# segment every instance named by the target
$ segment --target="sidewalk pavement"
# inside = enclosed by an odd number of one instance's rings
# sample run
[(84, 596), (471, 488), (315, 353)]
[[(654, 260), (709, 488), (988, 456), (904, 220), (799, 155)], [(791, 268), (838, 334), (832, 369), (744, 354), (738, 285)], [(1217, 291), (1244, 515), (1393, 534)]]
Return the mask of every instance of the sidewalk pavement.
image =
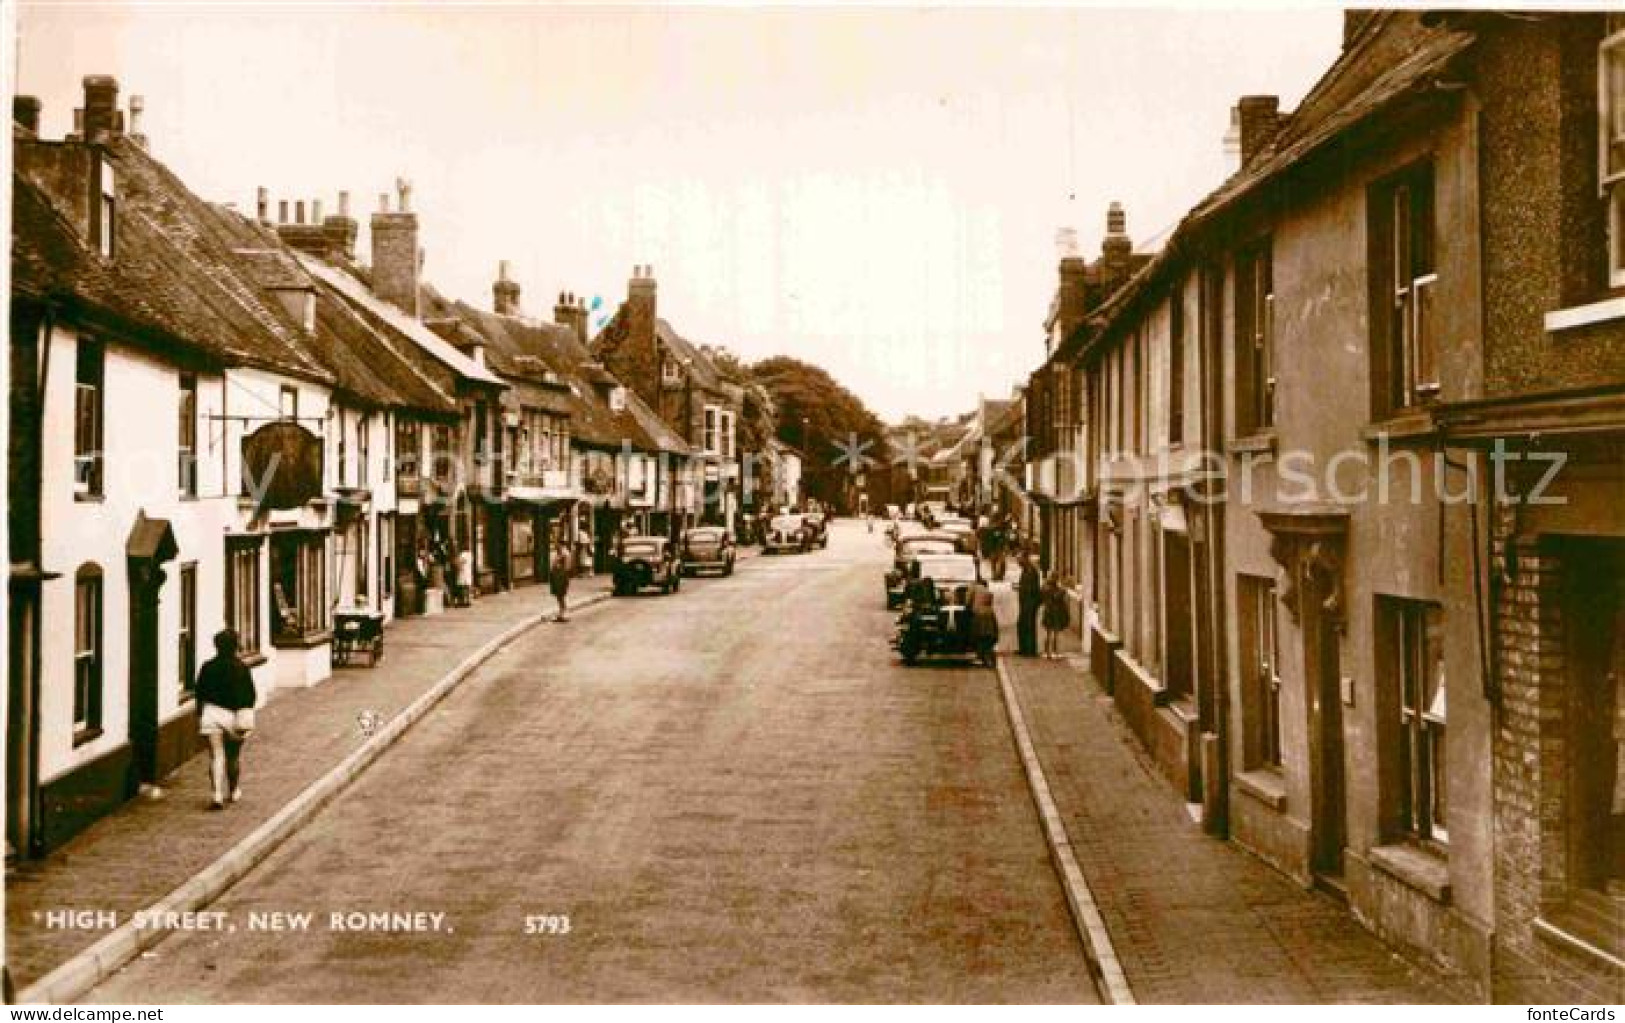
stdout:
[[(1184, 802), (1150, 764), (1107, 696), (1087, 673), (1074, 629), (1059, 661), (1001, 654), (1069, 841), (1136, 1000), (1141, 1003), (1424, 1003), (1457, 1001), (1462, 997), (1441, 979), (1402, 959), (1356, 922), (1346, 907), (1328, 896), (1305, 889), (1234, 844), (1207, 836), (1188, 814)], [(1006, 650), (1014, 649), (1014, 597), (1006, 591), (998, 593)]]
[[(386, 627), (384, 657), (376, 668), (336, 668), (331, 678), (310, 689), (281, 691), (257, 714), (258, 730), (243, 751), (243, 800), (218, 813), (206, 812), (209, 796), (207, 757), (195, 756), (164, 781), (161, 800), (134, 799), (41, 861), (25, 861), (7, 873), (5, 962), (17, 991), (84, 952), (109, 930), (47, 926), (47, 911), (113, 910), (121, 924), (198, 876), (356, 751), (366, 739), (361, 719), (373, 713), (374, 735), (486, 645), (525, 620), (557, 610), (546, 584), (478, 598), (469, 608), (449, 609), (441, 615), (401, 619)], [(608, 598), (610, 585), (607, 575), (577, 578), (571, 586), (571, 609)]]

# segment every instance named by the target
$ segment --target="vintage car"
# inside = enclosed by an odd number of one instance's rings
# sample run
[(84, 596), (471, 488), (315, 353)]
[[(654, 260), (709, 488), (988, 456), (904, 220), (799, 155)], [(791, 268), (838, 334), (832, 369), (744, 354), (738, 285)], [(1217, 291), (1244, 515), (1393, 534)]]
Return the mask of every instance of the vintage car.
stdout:
[(682, 570), (685, 574), (696, 574), (702, 570), (714, 570), (725, 576), (733, 574), (736, 555), (734, 540), (728, 530), (721, 526), (702, 526), (689, 529), (683, 532), (681, 556)]
[(646, 588), (659, 588), (664, 594), (679, 590), (682, 573), (682, 562), (670, 541), (666, 537), (630, 536), (620, 541), (613, 574), (613, 593), (618, 596), (630, 595)]
[(902, 535), (895, 544), (893, 566), (885, 575), (886, 607), (890, 609), (900, 606), (904, 602), (911, 563), (919, 557), (927, 555), (946, 555), (956, 553), (956, 538), (950, 534), (929, 532)]
[(764, 539), (764, 553), (793, 552), (805, 552), (811, 548), (810, 534), (805, 521), (805, 516), (800, 514), (787, 514), (774, 517), (768, 525)]
[(968, 593), (971, 584), (980, 578), (979, 565), (974, 557), (963, 554), (931, 554), (919, 556), (910, 567), (909, 594), (892, 643), (904, 663), (912, 665), (925, 656), (969, 656), (989, 667), (993, 664), (997, 636), (978, 638), (973, 632)]
[(816, 546), (822, 549), (828, 547), (828, 515), (823, 512), (811, 512), (803, 515), (803, 521), (810, 534), (809, 546)]

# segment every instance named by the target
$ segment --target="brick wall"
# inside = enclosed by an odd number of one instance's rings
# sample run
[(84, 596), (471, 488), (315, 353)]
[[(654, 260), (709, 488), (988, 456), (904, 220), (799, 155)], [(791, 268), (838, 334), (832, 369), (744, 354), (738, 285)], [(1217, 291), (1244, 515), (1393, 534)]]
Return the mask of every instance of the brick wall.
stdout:
[(1541, 538), (1516, 535), (1510, 511), (1502, 510), (1491, 547), (1499, 579), (1492, 594), (1495, 676), (1500, 693), (1493, 750), (1497, 931), (1495, 941), (1494, 994), (1498, 1002), (1612, 1002), (1621, 999), (1625, 975), (1546, 936), (1539, 921), (1552, 903), (1562, 898), (1566, 883), (1567, 743), (1568, 668), (1563, 618), (1564, 556)]

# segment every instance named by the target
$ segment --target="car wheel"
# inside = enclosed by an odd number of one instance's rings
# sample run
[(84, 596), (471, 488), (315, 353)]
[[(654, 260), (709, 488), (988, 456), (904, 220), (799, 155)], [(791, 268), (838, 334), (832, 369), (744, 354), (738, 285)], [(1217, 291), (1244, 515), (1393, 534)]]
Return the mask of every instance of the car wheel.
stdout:
[(919, 658), (919, 649), (914, 643), (908, 640), (904, 640), (899, 647), (899, 653), (904, 664), (910, 666), (915, 665)]

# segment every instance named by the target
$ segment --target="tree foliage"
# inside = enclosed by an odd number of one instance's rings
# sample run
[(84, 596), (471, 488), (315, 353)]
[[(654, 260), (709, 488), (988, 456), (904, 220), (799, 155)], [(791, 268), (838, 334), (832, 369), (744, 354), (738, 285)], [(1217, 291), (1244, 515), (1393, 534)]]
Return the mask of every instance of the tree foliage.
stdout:
[(862, 401), (821, 368), (786, 356), (777, 356), (750, 366), (749, 375), (768, 392), (777, 412), (777, 438), (801, 452), (804, 459), (803, 473), (808, 495), (841, 508), (849, 507), (855, 490), (854, 457), (865, 464), (856, 465), (857, 473), (868, 472), (872, 486), (874, 475), (883, 474), (883, 463), (887, 456), (883, 423)]

